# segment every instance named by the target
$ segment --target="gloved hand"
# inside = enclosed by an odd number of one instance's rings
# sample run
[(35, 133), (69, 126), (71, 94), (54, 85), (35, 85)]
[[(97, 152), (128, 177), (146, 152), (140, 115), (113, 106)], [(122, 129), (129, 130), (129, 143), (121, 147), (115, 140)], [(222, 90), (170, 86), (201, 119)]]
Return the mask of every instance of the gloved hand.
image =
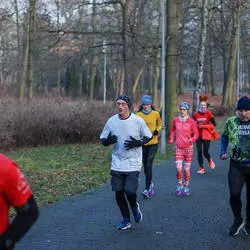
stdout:
[(106, 139), (102, 139), (102, 143), (105, 147), (106, 146), (113, 144), (117, 142), (117, 136), (115, 135), (111, 135), (111, 131)]
[(7, 250), (7, 247), (6, 247), (4, 239), (1, 237), (0, 238), (0, 250)]
[(159, 134), (158, 130), (155, 130), (153, 133), (153, 135), (158, 135)]
[(2, 237), (0, 237), (0, 250), (10, 250), (14, 249), (14, 245), (16, 245), (11, 241), (9, 241), (5, 239)]
[(125, 140), (124, 147), (125, 145), (126, 150), (132, 149), (133, 148), (142, 146), (142, 144), (141, 140), (137, 140), (131, 136), (130, 137), (131, 140)]

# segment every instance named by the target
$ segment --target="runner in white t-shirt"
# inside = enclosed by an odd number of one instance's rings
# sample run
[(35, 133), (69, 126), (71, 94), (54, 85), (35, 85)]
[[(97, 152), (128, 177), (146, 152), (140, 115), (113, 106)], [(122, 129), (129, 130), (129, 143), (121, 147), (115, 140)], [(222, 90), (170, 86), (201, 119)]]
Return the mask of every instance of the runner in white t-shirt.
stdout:
[(142, 216), (136, 194), (138, 186), (138, 179), (142, 164), (142, 146), (152, 138), (152, 134), (143, 119), (129, 112), (132, 105), (130, 98), (126, 95), (119, 95), (116, 100), (116, 104), (118, 113), (108, 119), (100, 136), (101, 141), (104, 147), (114, 143), (114, 148), (112, 153), (111, 170), (111, 183), (112, 189), (116, 194), (116, 200), (121, 212), (123, 218), (122, 222), (118, 225), (117, 229), (125, 230), (126, 229), (131, 228), (130, 214), (127, 199), (129, 203), (134, 216), (135, 222), (139, 223), (142, 219)]

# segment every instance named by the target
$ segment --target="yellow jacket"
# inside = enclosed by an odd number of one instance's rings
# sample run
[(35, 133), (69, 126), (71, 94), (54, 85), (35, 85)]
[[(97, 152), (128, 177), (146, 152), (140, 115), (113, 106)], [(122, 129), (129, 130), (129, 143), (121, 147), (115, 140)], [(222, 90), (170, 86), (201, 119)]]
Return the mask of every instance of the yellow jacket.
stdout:
[(158, 135), (154, 135), (152, 139), (146, 144), (144, 145), (148, 146), (146, 145), (158, 144), (159, 142), (159, 141), (158, 137), (162, 128), (162, 121), (160, 115), (158, 111), (152, 110), (149, 114), (145, 114), (141, 111), (137, 112), (136, 116), (137, 115), (143, 119), (148, 127), (152, 133), (156, 130), (158, 131)]

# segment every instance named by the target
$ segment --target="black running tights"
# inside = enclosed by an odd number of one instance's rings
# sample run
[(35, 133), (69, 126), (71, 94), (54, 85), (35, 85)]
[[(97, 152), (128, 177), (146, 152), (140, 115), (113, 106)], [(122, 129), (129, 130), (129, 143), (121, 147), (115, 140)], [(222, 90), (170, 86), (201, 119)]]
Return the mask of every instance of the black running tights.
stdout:
[(143, 146), (143, 161), (145, 177), (145, 189), (147, 189), (148, 190), (152, 181), (152, 171), (153, 161), (155, 157), (158, 148), (158, 144), (152, 144), (154, 145)]
[[(116, 201), (123, 217), (123, 218), (127, 218), (130, 219), (130, 214), (128, 204), (129, 201), (129, 203), (131, 208), (134, 208), (136, 205), (136, 200), (137, 198), (136, 193), (126, 193), (123, 191), (116, 191)], [(126, 201), (128, 200), (128, 202)]]
[(233, 213), (234, 217), (237, 219), (242, 218), (241, 212), (242, 206), (241, 195), (244, 183), (246, 184), (246, 193), (247, 199), (246, 212), (247, 222), (249, 225), (250, 221), (250, 174), (245, 174), (244, 171), (239, 169), (239, 167), (235, 167), (235, 166), (231, 161), (228, 176), (228, 182), (230, 193), (230, 203)]
[(198, 162), (200, 167), (203, 167), (203, 161), (202, 150), (204, 156), (208, 161), (209, 162), (211, 158), (209, 152), (210, 140), (204, 140), (200, 137), (199, 137), (196, 142), (197, 151), (198, 155)]

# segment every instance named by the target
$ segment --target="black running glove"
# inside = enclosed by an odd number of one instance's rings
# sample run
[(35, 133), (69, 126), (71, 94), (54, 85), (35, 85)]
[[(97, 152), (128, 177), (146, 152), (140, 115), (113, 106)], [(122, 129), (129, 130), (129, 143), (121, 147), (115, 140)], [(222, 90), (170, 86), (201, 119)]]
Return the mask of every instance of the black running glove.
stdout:
[(0, 250), (7, 250), (7, 249), (4, 238), (2, 237), (0, 237)]
[(106, 139), (104, 138), (101, 139), (102, 144), (105, 146), (107, 146), (113, 144), (117, 142), (117, 136), (115, 135), (111, 135), (111, 131)]
[(0, 250), (10, 250), (14, 249), (14, 243), (12, 242), (10, 242), (2, 237), (0, 237)]
[(131, 148), (139, 147), (143, 145), (143, 142), (141, 140), (137, 140), (131, 136), (130, 135), (130, 140), (125, 140), (124, 147), (125, 145), (126, 150), (133, 149)]
[(155, 130), (153, 133), (153, 135), (158, 135), (159, 134), (158, 130)]

